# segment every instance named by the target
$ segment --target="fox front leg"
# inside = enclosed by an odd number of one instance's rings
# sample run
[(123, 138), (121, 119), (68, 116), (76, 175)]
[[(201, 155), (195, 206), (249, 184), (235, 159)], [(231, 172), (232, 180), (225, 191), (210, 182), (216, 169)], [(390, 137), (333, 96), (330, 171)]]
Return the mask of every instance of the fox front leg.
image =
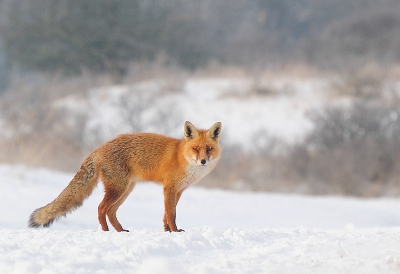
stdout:
[(178, 229), (176, 225), (176, 206), (182, 193), (183, 192), (176, 193), (176, 191), (172, 188), (164, 188), (164, 199), (165, 211), (163, 220), (164, 226), (164, 231), (173, 232), (184, 232), (184, 230), (182, 229)]

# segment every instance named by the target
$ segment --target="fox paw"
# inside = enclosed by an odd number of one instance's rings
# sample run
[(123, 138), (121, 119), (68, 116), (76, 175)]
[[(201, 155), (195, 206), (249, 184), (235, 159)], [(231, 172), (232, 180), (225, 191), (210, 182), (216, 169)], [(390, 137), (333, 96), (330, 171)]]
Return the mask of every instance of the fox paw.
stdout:
[(164, 225), (164, 231), (167, 232), (185, 232), (185, 230), (181, 229), (177, 229), (176, 231), (172, 231), (167, 224), (165, 227)]

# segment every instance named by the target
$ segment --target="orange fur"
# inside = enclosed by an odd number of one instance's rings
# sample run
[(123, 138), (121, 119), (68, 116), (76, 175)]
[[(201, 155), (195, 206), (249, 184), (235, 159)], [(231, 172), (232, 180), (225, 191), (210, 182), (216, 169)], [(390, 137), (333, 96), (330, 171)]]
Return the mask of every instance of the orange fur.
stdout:
[(107, 142), (96, 149), (85, 159), (80, 169), (69, 184), (54, 201), (43, 207), (36, 210), (30, 215), (29, 227), (48, 227), (54, 221), (81, 205), (84, 199), (89, 196), (100, 178), (105, 186), (105, 195), (98, 208), (98, 218), (103, 230), (108, 231), (106, 216), (113, 227), (118, 231), (128, 231), (123, 229), (116, 216), (117, 209), (125, 200), (133, 189), (136, 183), (142, 181), (153, 181), (163, 185), (165, 211), (163, 220), (165, 231), (184, 231), (177, 228), (175, 220), (176, 216), (176, 206), (183, 192), (187, 187), (196, 182), (209, 173), (216, 165), (220, 157), (221, 151), (219, 144), (221, 129), (221, 123), (217, 122), (208, 130), (197, 130), (189, 121), (184, 124), (184, 138), (180, 140), (152, 133), (123, 134)]

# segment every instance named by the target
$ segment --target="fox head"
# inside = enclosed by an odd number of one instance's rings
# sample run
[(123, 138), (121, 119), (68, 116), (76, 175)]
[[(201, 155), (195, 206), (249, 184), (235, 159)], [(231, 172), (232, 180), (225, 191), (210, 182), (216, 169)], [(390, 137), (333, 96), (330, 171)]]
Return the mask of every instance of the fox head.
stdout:
[(221, 149), (219, 145), (219, 142), (222, 126), (220, 122), (215, 123), (209, 130), (197, 130), (193, 124), (186, 120), (184, 127), (184, 139), (186, 140), (185, 149), (185, 157), (188, 162), (196, 163), (199, 166), (207, 166), (212, 163), (216, 163), (219, 158), (221, 153)]

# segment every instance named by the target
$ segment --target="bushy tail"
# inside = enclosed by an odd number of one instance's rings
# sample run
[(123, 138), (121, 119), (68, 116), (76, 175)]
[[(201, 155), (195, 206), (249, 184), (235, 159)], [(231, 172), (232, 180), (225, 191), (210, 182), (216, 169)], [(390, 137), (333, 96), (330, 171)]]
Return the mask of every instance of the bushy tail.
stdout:
[(31, 215), (28, 223), (29, 227), (37, 228), (42, 226), (44, 227), (48, 227), (56, 220), (82, 205), (83, 201), (91, 194), (98, 181), (99, 174), (95, 164), (95, 153), (89, 155), (82, 164), (80, 169), (69, 184), (60, 194), (55, 200), (43, 207), (36, 209)]

